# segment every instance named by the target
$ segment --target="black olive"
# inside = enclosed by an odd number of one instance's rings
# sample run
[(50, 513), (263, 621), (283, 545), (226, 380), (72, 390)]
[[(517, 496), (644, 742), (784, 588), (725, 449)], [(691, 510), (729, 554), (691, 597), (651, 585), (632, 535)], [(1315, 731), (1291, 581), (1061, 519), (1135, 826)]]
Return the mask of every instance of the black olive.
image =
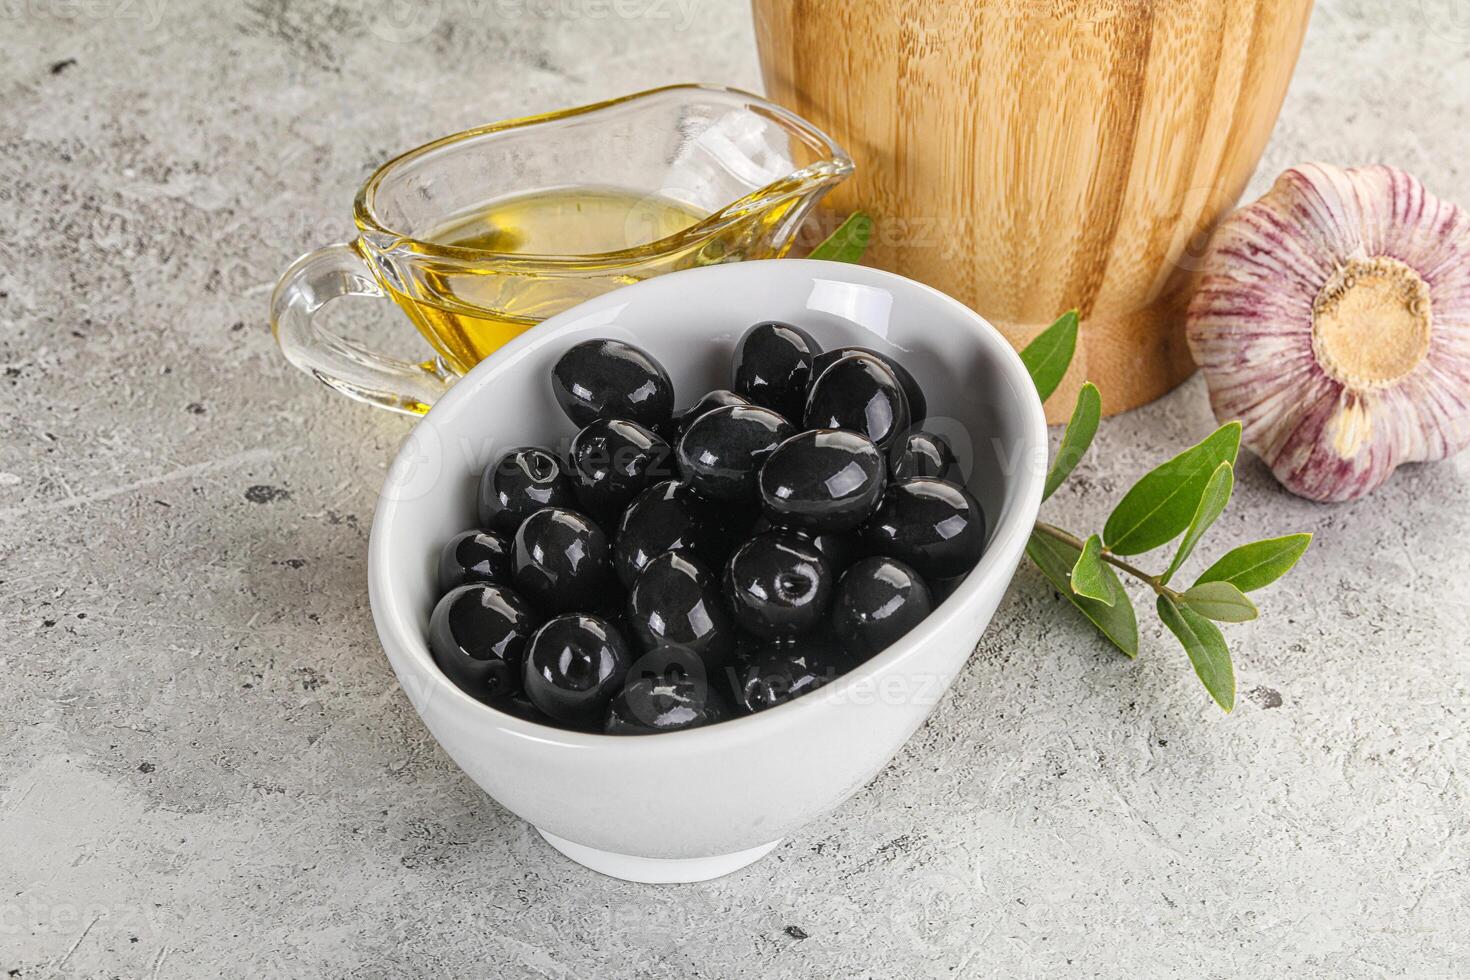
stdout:
[(671, 447), (676, 443), (681, 432), (680, 417), (677, 412), (671, 419), (647, 428), (667, 443)]
[(624, 511), (617, 527), (614, 549), (614, 565), (619, 578), (625, 588), (630, 588), (649, 561), (661, 554), (672, 551), (691, 554), (712, 567), (720, 565), (729, 551), (732, 531), (728, 524), (729, 516), (721, 505), (699, 496), (684, 482), (670, 480), (655, 485), (642, 493)]
[(599, 419), (586, 426), (573, 438), (569, 454), (581, 509), (599, 521), (611, 524), (637, 495), (653, 484), (675, 476), (671, 447), (665, 440), (643, 426), (621, 419)]
[(805, 428), (810, 429), (846, 429), (867, 436), (880, 451), (887, 452), (910, 428), (910, 415), (906, 396), (894, 373), (879, 358), (863, 353), (853, 353), (837, 359), (818, 375), (810, 388), (805, 413)]
[(690, 674), (678, 669), (639, 675), (636, 663), (621, 692), (614, 697), (609, 705), (604, 728), (607, 734), (629, 735), (652, 734), (717, 723), (729, 717), (731, 710), (724, 696), (707, 682), (701, 673)]
[(607, 705), (623, 684), (632, 659), (626, 644), (619, 632), (602, 618), (584, 613), (572, 613), (552, 618), (535, 631), (526, 649), (524, 686), (531, 703), (557, 721), (579, 726), (601, 725)]
[(612, 579), (611, 557), (607, 539), (599, 527), (580, 513), (560, 508), (544, 508), (523, 521), (515, 536), (513, 577), (516, 588), (539, 610), (547, 614), (600, 608)]
[(960, 575), (946, 578), (932, 578), (927, 581), (931, 594), (933, 605), (937, 607), (950, 597), (966, 579), (968, 575)]
[(804, 410), (807, 389), (812, 379), (813, 361), (822, 349), (810, 335), (798, 327), (777, 321), (757, 323), (747, 330), (737, 345), (733, 367), (733, 390), (753, 403), (770, 408), (789, 419), (800, 419)]
[(789, 532), (772, 531), (751, 538), (735, 550), (726, 565), (724, 580), (726, 595), (738, 624), (752, 635), (767, 639), (793, 636), (810, 631), (825, 618), (833, 589), (833, 575), (824, 557), (812, 542)]
[(805, 636), (794, 640), (778, 641), (755, 650), (736, 674), (736, 692), (739, 705), (745, 712), (758, 712), (786, 702), (824, 686), (845, 672), (847, 661), (826, 638), (815, 636)]
[(527, 695), (522, 685), (514, 694), (488, 701), (490, 707), (526, 721), (556, 727), (558, 723), (534, 704)]
[(641, 349), (618, 340), (598, 339), (579, 343), (564, 353), (553, 368), (552, 385), (556, 400), (573, 423), (581, 429), (599, 418), (618, 418), (636, 422), (652, 429), (671, 419), (674, 406), (674, 390), (668, 374), (655, 358)]
[(663, 646), (680, 647), (697, 653), (709, 670), (717, 669), (734, 654), (737, 633), (721, 597), (717, 580), (704, 564), (685, 554), (666, 552), (648, 561), (629, 594), (627, 619), (630, 629), (644, 650), (653, 650)]
[(852, 431), (817, 428), (786, 439), (767, 459), (759, 473), (759, 487), (764, 513), (771, 522), (818, 532), (850, 530), (865, 521), (876, 507), (886, 484), (886, 466), (882, 455), (867, 437)]
[(897, 481), (920, 477), (929, 477), (958, 484), (962, 483), (957, 458), (948, 440), (941, 435), (923, 430), (910, 432), (905, 440), (895, 446), (890, 458), (892, 478)]
[(912, 374), (898, 361), (886, 354), (872, 349), (858, 346), (846, 346), (820, 353), (813, 361), (813, 378), (817, 377), (829, 366), (839, 358), (852, 353), (865, 353), (879, 358), (894, 374), (903, 388), (908, 401), (911, 425), (920, 425), (927, 417), (927, 400), (921, 387)]
[(509, 585), (511, 581), (512, 546), (506, 536), (498, 532), (471, 529), (456, 535), (447, 542), (441, 551), (438, 569), (438, 579), (441, 593), (468, 582), (491, 582)]
[(855, 652), (865, 657), (883, 650), (906, 634), (932, 611), (932, 598), (926, 583), (914, 569), (894, 559), (883, 557), (871, 557), (859, 561), (845, 572), (837, 587), (832, 616), (834, 632)]
[(779, 527), (788, 532), (812, 543), (826, 560), (834, 578), (839, 577), (842, 572), (855, 561), (864, 556), (866, 552), (858, 531), (815, 533), (798, 528), (778, 526), (762, 515), (751, 527), (746, 537), (752, 537)]
[(481, 525), (508, 534), (513, 534), (526, 518), (543, 507), (575, 508), (578, 503), (574, 483), (565, 464), (559, 456), (546, 449), (534, 447), (524, 447), (510, 450), (482, 474), (478, 495), (478, 512)]
[(521, 667), (525, 649), (537, 623), (533, 610), (520, 595), (505, 586), (487, 583), (470, 583), (454, 588), (438, 601), (430, 618), (429, 645), (434, 660), (444, 674), (459, 688), (477, 699), (486, 700), (511, 694), (521, 686)]
[(756, 406), (728, 406), (712, 410), (694, 421), (680, 439), (677, 448), (677, 461), (686, 481), (700, 494), (713, 499), (732, 500), (755, 497), (759, 467), (777, 446), (797, 431), (786, 419), (768, 408)]
[(679, 416), (678, 433), (681, 434), (698, 418), (717, 408), (752, 404), (746, 398), (726, 389), (716, 389), (707, 393), (697, 402)]
[(838, 576), (855, 561), (864, 556), (865, 549), (857, 532), (837, 533), (833, 532), (817, 534), (796, 531), (809, 537), (826, 560), (834, 576)]
[(983, 554), (986, 535), (986, 521), (980, 506), (966, 489), (930, 477), (890, 483), (877, 511), (863, 528), (864, 541), (871, 553), (895, 558), (909, 565), (928, 579), (953, 577), (968, 572)]

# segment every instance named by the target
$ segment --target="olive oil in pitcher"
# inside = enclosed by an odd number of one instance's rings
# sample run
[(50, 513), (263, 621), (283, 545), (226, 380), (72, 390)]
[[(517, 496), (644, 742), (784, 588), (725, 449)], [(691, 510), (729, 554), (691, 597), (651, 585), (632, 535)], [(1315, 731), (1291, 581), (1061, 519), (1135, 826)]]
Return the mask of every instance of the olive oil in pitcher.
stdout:
[[(423, 237), (425, 263), (415, 296), (394, 295), (452, 369), (462, 372), (539, 321), (616, 286), (698, 263), (697, 249), (664, 251), (630, 262), (626, 253), (688, 229), (708, 215), (668, 198), (611, 187), (575, 186), (504, 197), (448, 220)], [(622, 253), (619, 274), (610, 281), (606, 253)], [(472, 250), (460, 256), (436, 248)], [(526, 267), (518, 268), (517, 256), (525, 256)]]

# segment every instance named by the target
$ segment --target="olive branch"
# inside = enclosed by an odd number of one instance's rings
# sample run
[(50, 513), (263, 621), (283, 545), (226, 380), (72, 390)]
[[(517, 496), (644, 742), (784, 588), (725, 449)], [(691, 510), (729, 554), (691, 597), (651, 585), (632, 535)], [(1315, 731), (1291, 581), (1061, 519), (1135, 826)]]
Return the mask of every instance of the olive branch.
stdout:
[[(1231, 500), (1242, 425), (1234, 421), (1224, 424), (1200, 442), (1142, 476), (1112, 510), (1101, 531), (1084, 538), (1044, 521), (1038, 521), (1028, 542), (1026, 552), (1052, 585), (1130, 659), (1138, 655), (1138, 623), (1132, 602), (1114, 569), (1143, 582), (1154, 592), (1157, 615), (1179, 641), (1210, 696), (1227, 712), (1235, 706), (1236, 686), (1230, 652), (1218, 624), (1255, 620), (1259, 610), (1246, 593), (1265, 587), (1287, 573), (1307, 549), (1312, 535), (1303, 533), (1257, 541), (1232, 549), (1212, 564), (1186, 589), (1173, 588), (1169, 583)], [(1021, 357), (1043, 402), (1057, 389), (1074, 355), (1080, 320), (1075, 310), (1064, 314), (1022, 350)], [(1083, 385), (1044, 483), (1043, 500), (1053, 495), (1090, 447), (1100, 421), (1101, 397), (1089, 381)], [(1126, 559), (1160, 549), (1179, 538), (1168, 566), (1159, 575), (1145, 571)]]
[[(1183, 590), (1170, 586), (1173, 578), (1229, 503), (1242, 430), (1238, 420), (1222, 425), (1202, 441), (1143, 475), (1115, 506), (1100, 532), (1083, 537), (1044, 521), (1037, 522), (1027, 544), (1027, 554), (1053, 586), (1126, 656), (1136, 659), (1139, 649), (1138, 618), (1117, 572), (1122, 572), (1151, 588), (1158, 617), (1178, 639), (1210, 696), (1227, 712), (1233, 709), (1237, 690), (1230, 653), (1219, 624), (1257, 619), (1258, 609), (1246, 593), (1263, 588), (1285, 575), (1306, 551), (1312, 534), (1299, 533), (1247, 543), (1224, 554)], [(1019, 353), (1043, 402), (1054, 393), (1071, 363), (1080, 327), (1076, 310), (1066, 312)], [(1089, 449), (1101, 420), (1101, 396), (1089, 381), (1083, 384), (1044, 483), (1043, 502), (1061, 486)], [(811, 258), (856, 262), (862, 257), (874, 226), (867, 214), (854, 211), (835, 232), (810, 253)], [(1148, 572), (1127, 560), (1160, 549), (1178, 539), (1173, 555), (1163, 573)]]

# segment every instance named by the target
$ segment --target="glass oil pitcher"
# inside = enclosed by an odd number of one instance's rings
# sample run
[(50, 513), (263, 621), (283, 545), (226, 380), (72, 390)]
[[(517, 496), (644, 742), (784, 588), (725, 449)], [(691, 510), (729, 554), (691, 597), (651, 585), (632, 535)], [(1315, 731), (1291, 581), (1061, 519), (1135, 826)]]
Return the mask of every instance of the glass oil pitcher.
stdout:
[[(319, 249), (300, 258), (284, 273), (271, 298), (271, 321), (277, 341), (292, 364), (351, 397), (397, 411), (420, 415), (460, 376), (507, 341), (553, 314), (613, 288), (677, 269), (786, 254), (807, 214), (827, 191), (854, 171), (848, 155), (827, 136), (785, 109), (748, 93), (710, 86), (676, 85), (573, 109), (497, 123), (440, 139), (405, 153), (378, 168), (356, 195), (356, 240)], [(436, 354), (419, 364), (390, 357), (325, 330), (313, 317), (326, 302), (346, 295), (390, 297), (403, 309)]]

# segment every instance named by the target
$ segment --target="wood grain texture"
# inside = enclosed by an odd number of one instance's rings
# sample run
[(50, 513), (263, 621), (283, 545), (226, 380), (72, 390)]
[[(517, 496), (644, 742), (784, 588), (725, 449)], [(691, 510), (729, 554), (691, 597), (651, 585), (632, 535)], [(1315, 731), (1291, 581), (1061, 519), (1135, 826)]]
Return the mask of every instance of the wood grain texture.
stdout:
[(835, 209), (863, 207), (879, 221), (867, 261), (934, 285), (980, 311), (1020, 347), (1066, 308), (1080, 309), (1084, 329), (1072, 371), (1047, 408), (1053, 421), (1064, 421), (1083, 379), (1099, 384), (1108, 415), (1148, 402), (1174, 387), (1194, 369), (1182, 336), (1193, 261), (1217, 220), (1235, 203), (1260, 158), (1294, 67), (1312, 3), (1304, 0), (752, 0), (764, 78), (769, 96), (812, 120), (846, 146), (858, 163), (857, 174), (827, 199)]

